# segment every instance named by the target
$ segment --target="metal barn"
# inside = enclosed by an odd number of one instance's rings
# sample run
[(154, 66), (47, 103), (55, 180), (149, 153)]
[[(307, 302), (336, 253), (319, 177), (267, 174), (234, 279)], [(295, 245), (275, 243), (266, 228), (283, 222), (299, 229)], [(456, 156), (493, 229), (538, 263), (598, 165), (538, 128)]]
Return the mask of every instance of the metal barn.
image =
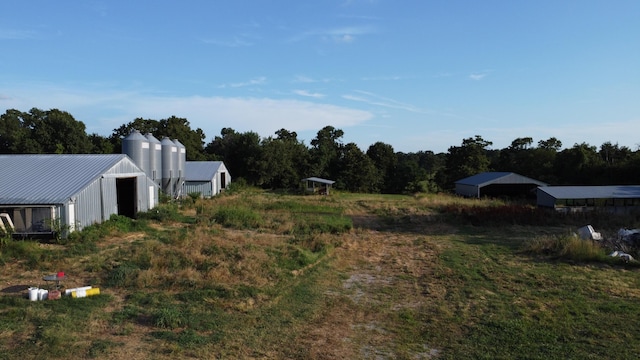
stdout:
[(209, 198), (218, 194), (228, 187), (231, 181), (231, 176), (222, 161), (187, 161), (185, 164), (185, 178), (183, 184), (183, 195), (195, 193), (199, 193), (202, 198)]
[(597, 208), (601, 208), (618, 212), (622, 212), (640, 208), (640, 186), (626, 185), (618, 186), (553, 186), (539, 187), (537, 190), (537, 205), (541, 207), (552, 208), (564, 211), (578, 211)]
[(306, 184), (306, 191), (310, 193), (317, 193), (327, 195), (329, 195), (330, 190), (335, 181), (316, 177), (310, 177), (301, 180)]
[(511, 196), (524, 195), (534, 197), (537, 186), (545, 186), (548, 184), (511, 172), (486, 172), (459, 180), (455, 182), (455, 190), (456, 194), (468, 197), (474, 197), (479, 198), (483, 196)]
[(14, 235), (25, 237), (52, 234), (60, 230), (64, 234), (107, 220), (114, 214), (135, 217), (136, 213), (147, 211), (155, 207), (158, 202), (158, 194), (159, 186), (125, 154), (75, 155), (0, 155), (0, 168), (4, 172), (0, 178), (0, 214), (7, 214), (14, 224)]

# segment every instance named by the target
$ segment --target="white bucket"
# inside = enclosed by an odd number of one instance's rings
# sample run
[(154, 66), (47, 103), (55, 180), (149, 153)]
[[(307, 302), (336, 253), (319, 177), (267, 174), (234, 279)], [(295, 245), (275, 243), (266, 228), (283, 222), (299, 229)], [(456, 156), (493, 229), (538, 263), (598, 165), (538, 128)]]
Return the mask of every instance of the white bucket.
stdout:
[(30, 287), (28, 288), (29, 300), (32, 301), (37, 301), (38, 299), (39, 288), (35, 287)]
[(67, 289), (65, 291), (65, 295), (68, 296), (72, 294), (72, 292), (79, 291), (84, 291), (88, 290), (92, 288), (92, 286), (84, 286), (86, 287), (82, 287)]
[(38, 294), (38, 300), (46, 300), (48, 296), (48, 290), (44, 289), (39, 289)]

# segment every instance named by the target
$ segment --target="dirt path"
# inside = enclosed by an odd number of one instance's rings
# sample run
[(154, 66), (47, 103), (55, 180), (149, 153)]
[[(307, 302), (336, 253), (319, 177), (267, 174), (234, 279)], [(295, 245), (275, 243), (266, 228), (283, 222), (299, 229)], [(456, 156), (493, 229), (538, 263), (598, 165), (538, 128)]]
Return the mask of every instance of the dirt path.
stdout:
[(441, 249), (438, 245), (424, 241), (420, 234), (371, 230), (380, 226), (375, 217), (360, 216), (353, 219), (358, 229), (344, 239), (343, 245), (334, 252), (334, 265), (342, 277), (341, 288), (326, 293), (328, 310), (311, 325), (302, 340), (309, 348), (310, 357), (317, 359), (356, 358), (369, 359), (398, 359), (398, 350), (414, 359), (431, 359), (439, 352), (425, 344), (406, 344), (404, 339), (398, 339), (394, 321), (405, 309), (417, 311), (431, 296), (444, 296), (445, 288), (430, 280), (434, 262)]

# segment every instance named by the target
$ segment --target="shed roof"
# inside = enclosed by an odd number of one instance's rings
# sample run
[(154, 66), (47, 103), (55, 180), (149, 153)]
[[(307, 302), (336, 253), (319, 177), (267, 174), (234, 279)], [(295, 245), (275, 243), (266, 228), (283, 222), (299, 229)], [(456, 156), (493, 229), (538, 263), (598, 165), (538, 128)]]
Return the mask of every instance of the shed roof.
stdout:
[(630, 185), (616, 185), (614, 186), (551, 186), (539, 187), (538, 190), (544, 192), (557, 199), (601, 199), (630, 198), (640, 198), (640, 186)]
[(222, 161), (187, 161), (185, 164), (185, 181), (211, 181), (219, 170), (223, 163)]
[(10, 205), (25, 204), (59, 204), (68, 201), (70, 197), (82, 190), (87, 185), (124, 159), (128, 159), (128, 155), (120, 154), (30, 154), (28, 155), (0, 155), (0, 168), (2, 172), (0, 179), (0, 204)]
[(325, 184), (330, 185), (335, 183), (335, 181), (316, 177), (310, 177), (308, 178), (302, 179), (302, 181), (310, 181)]
[(480, 187), (494, 183), (505, 184), (536, 184), (540, 186), (546, 186), (547, 184), (543, 182), (530, 178), (511, 172), (484, 172), (454, 182), (457, 184), (472, 185)]

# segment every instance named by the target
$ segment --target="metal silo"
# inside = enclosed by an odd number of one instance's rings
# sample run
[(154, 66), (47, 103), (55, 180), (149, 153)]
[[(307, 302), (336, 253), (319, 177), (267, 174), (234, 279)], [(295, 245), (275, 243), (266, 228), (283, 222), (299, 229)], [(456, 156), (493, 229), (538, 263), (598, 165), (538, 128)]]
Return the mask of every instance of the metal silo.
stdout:
[(177, 174), (177, 164), (175, 163), (177, 148), (174, 142), (167, 137), (164, 137), (161, 142), (162, 164), (162, 182), (161, 187), (165, 193), (173, 197)]
[(149, 176), (153, 181), (159, 185), (162, 185), (162, 149), (161, 142), (150, 133), (146, 133), (145, 136), (149, 142)]
[(141, 134), (138, 130), (134, 130), (122, 140), (122, 153), (128, 155), (138, 167), (144, 171), (149, 176), (149, 142), (146, 137)]
[[(186, 154), (186, 149), (184, 145), (180, 143), (178, 139), (173, 139), (174, 142), (177, 148), (177, 155), (175, 160), (176, 162), (176, 167), (178, 171), (176, 178), (176, 191), (180, 191), (185, 180)], [(181, 193), (177, 195), (182, 195)]]

